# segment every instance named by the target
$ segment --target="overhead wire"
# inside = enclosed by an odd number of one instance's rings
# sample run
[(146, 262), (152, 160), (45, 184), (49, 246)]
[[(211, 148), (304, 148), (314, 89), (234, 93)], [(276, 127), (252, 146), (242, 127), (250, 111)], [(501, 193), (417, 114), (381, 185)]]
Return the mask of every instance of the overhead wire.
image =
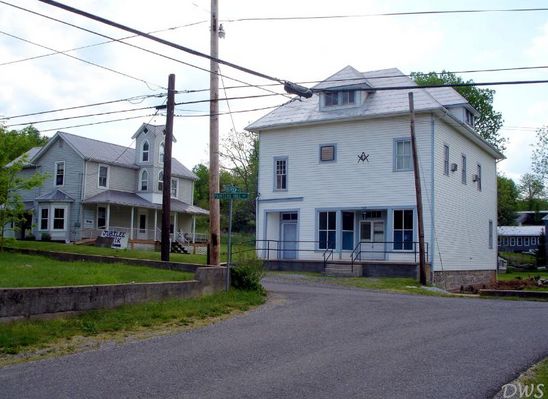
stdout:
[(473, 9), (451, 10), (436, 10), (416, 11), (394, 12), (379, 13), (359, 14), (324, 15), (308, 16), (292, 16), (270, 17), (249, 17), (225, 19), (219, 21), (231, 23), (235, 22), (266, 21), (284, 21), (295, 20), (299, 21), (306, 20), (344, 19), (357, 18), (384, 17), (391, 16), (405, 16), (428, 15), (455, 14), (460, 14), (465, 13), (469, 14), (480, 13), (491, 13), (514, 12), (527, 12), (548, 11), (548, 8), (511, 8), (507, 9)]
[(163, 90), (168, 90), (163, 86), (155, 83), (151, 83), (145, 80), (114, 69), (109, 67), (104, 66), (91, 61), (86, 60), (82, 58), (59, 51), (52, 48), (35, 42), (7, 32), (0, 30), (0, 34), (31, 44), (35, 46), (50, 50), (55, 52), (59, 54), (79, 61), (105, 70), (140, 82), (145, 84), (150, 90), (153, 90), (150, 85), (156, 86)]
[[(133, 38), (138, 37), (138, 35), (127, 35), (129, 36), (122, 37), (115, 39), (103, 41), (69, 49), (67, 50), (53, 52), (25, 58), (0, 63), (0, 66), (10, 65), (36, 59), (48, 57), (54, 55), (61, 53), (66, 53), (95, 47), (119, 41), (127, 40)], [(204, 20), (195, 22), (178, 26), (168, 28), (149, 32), (147, 33), (159, 33), (171, 31), (186, 27), (194, 26), (200, 24), (207, 22), (207, 20)], [(4, 2), (0, 2), (0, 3), (8, 4)]]
[[(0, 0), (0, 4), (8, 5), (8, 6), (48, 19), (95, 35), (106, 38), (119, 43), (164, 58), (208, 73), (212, 73), (209, 69), (183, 61), (149, 49), (121, 40), (117, 39), (105, 34), (94, 31), (90, 29), (79, 26), (75, 24), (52, 17), (26, 8), (12, 4), (3, 0)], [(231, 80), (248, 86), (249, 87), (255, 87), (268, 92), (273, 92), (273, 91), (239, 79), (225, 75), (224, 77)], [(290, 97), (284, 94), (285, 97), (290, 98)], [(137, 36), (141, 36), (139, 33)]]

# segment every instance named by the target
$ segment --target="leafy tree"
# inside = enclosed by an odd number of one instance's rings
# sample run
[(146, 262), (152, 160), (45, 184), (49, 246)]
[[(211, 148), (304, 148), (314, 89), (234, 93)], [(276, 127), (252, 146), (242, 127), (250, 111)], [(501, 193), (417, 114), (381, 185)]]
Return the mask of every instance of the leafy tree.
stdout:
[(526, 205), (528, 209), (526, 210), (535, 210), (538, 206), (540, 202), (544, 199), (545, 195), (545, 188), (544, 183), (541, 177), (532, 173), (527, 173), (522, 175), (518, 188), (522, 199)]
[(48, 138), (41, 136), (37, 129), (31, 126), (25, 128), (19, 131), (14, 130), (8, 131), (0, 125), (0, 148), (2, 149), (0, 152), (0, 166), (6, 165), (8, 163), (24, 153), (33, 147), (42, 146), (47, 142)]
[(46, 176), (44, 174), (36, 173), (30, 177), (26, 178), (22, 177), (19, 173), (28, 160), (25, 155), (8, 166), (0, 167), (0, 252), (4, 247), (4, 239), (6, 226), (9, 224), (15, 225), (23, 220), (24, 211), (24, 207), (22, 199), (19, 193), (23, 190), (29, 190), (42, 184)]
[(519, 194), (518, 188), (513, 180), (504, 176), (499, 175), (497, 178), (497, 183), (498, 225), (514, 225), (516, 216), (517, 205), (517, 201)]
[[(490, 89), (480, 88), (473, 86), (454, 87), (470, 104), (474, 108), (481, 114), (475, 122), (475, 128), (479, 135), (489, 143), (501, 151), (505, 151), (507, 139), (502, 136), (499, 131), (503, 124), (502, 114), (494, 110), (493, 105), (493, 99), (495, 91)], [(419, 86), (430, 85), (446, 85), (468, 83), (474, 83), (473, 80), (465, 80), (451, 72), (443, 71), (440, 73), (432, 72), (428, 73), (414, 72), (410, 75)]]
[(32, 176), (28, 178), (23, 178), (19, 173), (28, 160), (26, 156), (16, 159), (34, 146), (43, 146), (47, 141), (47, 137), (41, 137), (39, 133), (34, 127), (30, 126), (19, 131), (13, 130), (9, 131), (0, 125), (0, 240), (0, 250), (3, 250), (6, 225), (12, 223), (14, 227), (23, 220), (24, 208), (22, 200), (19, 192), (23, 190), (29, 190), (42, 184), (45, 178), (44, 174), (36, 173)]
[(532, 156), (532, 168), (534, 173), (540, 177), (546, 182), (548, 178), (548, 126), (545, 126), (537, 130), (536, 134), (537, 138), (537, 142), (534, 148)]
[(546, 265), (547, 257), (546, 235), (546, 233), (543, 229), (539, 237), (539, 241), (538, 250), (536, 254), (536, 260), (537, 266), (542, 266)]
[(191, 170), (198, 178), (194, 183), (194, 204), (200, 207), (205, 209), (209, 209), (209, 170), (207, 166), (203, 164), (198, 164)]

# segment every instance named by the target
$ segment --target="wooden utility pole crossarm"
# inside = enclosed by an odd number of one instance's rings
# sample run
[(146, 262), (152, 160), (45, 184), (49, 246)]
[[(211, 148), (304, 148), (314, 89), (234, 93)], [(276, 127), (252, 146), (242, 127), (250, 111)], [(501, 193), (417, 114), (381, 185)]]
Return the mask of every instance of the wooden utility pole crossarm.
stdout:
[(411, 140), (413, 163), (415, 185), (417, 210), (419, 241), (419, 272), (420, 282), (422, 285), (426, 285), (426, 272), (425, 268), (426, 264), (425, 253), (424, 230), (423, 219), (422, 196), (420, 178), (420, 174), (417, 150), (415, 131), (415, 118), (414, 105), (413, 92), (408, 92), (409, 100), (409, 106), (411, 117), (410, 125), (411, 135)]

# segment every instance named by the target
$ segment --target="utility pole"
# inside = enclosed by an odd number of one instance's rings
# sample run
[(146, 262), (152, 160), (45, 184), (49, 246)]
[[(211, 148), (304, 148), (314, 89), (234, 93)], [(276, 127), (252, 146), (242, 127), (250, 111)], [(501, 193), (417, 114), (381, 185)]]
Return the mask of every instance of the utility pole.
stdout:
[(425, 267), (426, 263), (425, 256), (424, 228), (423, 221), (422, 194), (421, 189), (419, 163), (418, 160), (415, 131), (415, 117), (413, 92), (408, 92), (409, 100), (409, 106), (411, 117), (410, 125), (413, 162), (415, 185), (417, 208), (419, 239), (419, 276), (421, 285), (426, 285), (426, 272)]
[(209, 199), (210, 241), (210, 264), (218, 266), (220, 263), (220, 208), (219, 201), (215, 200), (214, 194), (220, 191), (219, 174), (219, 129), (218, 106), (219, 80), (218, 75), (219, 69), (218, 64), (215, 60), (218, 56), (218, 0), (211, 0), (210, 53), (211, 57), (210, 64), (210, 150), (209, 185)]
[(163, 182), (162, 213), (161, 246), (161, 261), (169, 261), (170, 253), (170, 214), (171, 208), (170, 204), (171, 190), (171, 174), (172, 152), (173, 132), (175, 81), (175, 75), (170, 73), (168, 81), (167, 113), (166, 122), (164, 146)]

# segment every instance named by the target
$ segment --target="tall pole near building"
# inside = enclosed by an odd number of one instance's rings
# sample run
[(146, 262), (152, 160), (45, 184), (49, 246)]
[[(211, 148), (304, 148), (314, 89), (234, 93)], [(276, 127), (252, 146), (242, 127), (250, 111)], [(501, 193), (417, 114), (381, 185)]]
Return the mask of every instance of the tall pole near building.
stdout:
[(421, 190), (420, 175), (416, 142), (415, 129), (415, 117), (413, 92), (408, 92), (409, 100), (409, 106), (411, 117), (410, 125), (411, 131), (411, 140), (414, 172), (417, 210), (419, 241), (419, 276), (421, 285), (426, 285), (426, 272), (425, 267), (426, 263), (425, 256), (424, 228), (423, 221), (422, 194)]
[(212, 58), (210, 62), (210, 156), (209, 179), (209, 193), (210, 247), (210, 264), (215, 265), (220, 265), (220, 208), (219, 201), (215, 200), (214, 193), (219, 192), (219, 133), (218, 100), (219, 86), (218, 75), (219, 69), (218, 64), (214, 59), (218, 58), (218, 0), (211, 0), (210, 53)]
[(170, 73), (168, 83), (167, 112), (165, 133), (164, 148), (163, 182), (162, 211), (161, 246), (161, 261), (169, 261), (170, 251), (170, 213), (171, 209), (170, 205), (171, 189), (171, 170), (173, 131), (175, 82), (175, 75)]

